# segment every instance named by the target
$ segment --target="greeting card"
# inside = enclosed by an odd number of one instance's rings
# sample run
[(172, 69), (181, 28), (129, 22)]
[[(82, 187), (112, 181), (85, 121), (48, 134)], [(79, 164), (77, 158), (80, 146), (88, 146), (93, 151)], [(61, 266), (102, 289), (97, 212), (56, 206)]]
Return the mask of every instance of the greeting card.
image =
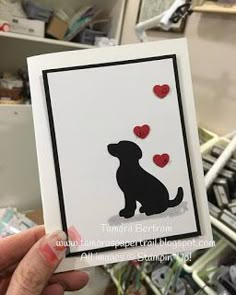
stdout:
[(97, 49), (50, 54), (28, 58), (33, 109), (41, 188), (46, 226), (48, 231), (61, 228), (68, 234), (69, 251), (58, 271), (132, 259), (203, 248), (211, 238), (208, 208), (200, 156), (187, 46), (185, 40), (177, 40)]

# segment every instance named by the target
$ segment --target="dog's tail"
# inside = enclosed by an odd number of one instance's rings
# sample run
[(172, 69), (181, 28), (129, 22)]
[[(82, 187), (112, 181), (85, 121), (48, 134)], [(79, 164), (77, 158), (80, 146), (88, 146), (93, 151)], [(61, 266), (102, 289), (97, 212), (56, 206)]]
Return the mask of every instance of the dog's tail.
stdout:
[(184, 194), (183, 189), (184, 188), (180, 187), (179, 186), (177, 194), (175, 198), (176, 199), (170, 200), (169, 201), (169, 207), (174, 207), (178, 205), (182, 202)]

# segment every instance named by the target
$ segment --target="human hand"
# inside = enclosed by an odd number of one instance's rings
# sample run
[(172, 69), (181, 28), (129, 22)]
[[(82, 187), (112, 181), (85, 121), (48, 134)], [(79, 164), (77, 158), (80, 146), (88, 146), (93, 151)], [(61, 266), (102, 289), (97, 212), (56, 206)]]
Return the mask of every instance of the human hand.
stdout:
[(58, 241), (66, 241), (66, 236), (64, 232), (59, 231), (49, 235), (45, 235), (44, 226), (38, 226), (24, 232), (4, 238), (0, 240), (0, 295), (6, 294), (9, 295), (50, 295), (48, 294), (59, 295), (64, 294), (64, 291), (74, 291), (82, 288), (88, 283), (88, 277), (87, 273), (78, 271), (73, 271), (56, 274), (53, 274), (55, 270), (65, 255), (66, 247), (56, 245)]

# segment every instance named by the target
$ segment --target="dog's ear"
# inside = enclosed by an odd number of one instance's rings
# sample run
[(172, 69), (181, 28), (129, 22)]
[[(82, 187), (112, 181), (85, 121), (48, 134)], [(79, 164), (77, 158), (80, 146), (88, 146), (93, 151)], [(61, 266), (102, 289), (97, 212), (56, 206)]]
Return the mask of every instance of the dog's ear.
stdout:
[(137, 149), (137, 158), (140, 159), (142, 158), (142, 152), (140, 148), (139, 149), (138, 151)]
[(119, 149), (119, 153), (121, 157), (125, 156), (127, 158), (139, 159), (142, 158), (142, 151), (139, 146), (135, 143), (130, 141), (120, 141), (118, 144)]
[(134, 147), (133, 152), (134, 150), (135, 156), (137, 159), (141, 159), (142, 157), (142, 150), (141, 149), (137, 144), (133, 143)]

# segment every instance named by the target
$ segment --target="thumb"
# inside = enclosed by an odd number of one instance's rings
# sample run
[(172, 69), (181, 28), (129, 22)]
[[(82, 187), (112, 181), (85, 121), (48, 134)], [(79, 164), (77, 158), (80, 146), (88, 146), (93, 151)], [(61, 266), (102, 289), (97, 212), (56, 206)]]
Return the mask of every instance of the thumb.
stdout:
[(37, 295), (41, 294), (51, 276), (65, 255), (66, 247), (62, 245), (66, 240), (67, 238), (65, 233), (61, 231), (58, 231), (50, 235), (44, 237), (35, 244), (24, 257), (18, 265), (15, 271), (12, 276), (9, 287), (6, 294), (9, 295)]

